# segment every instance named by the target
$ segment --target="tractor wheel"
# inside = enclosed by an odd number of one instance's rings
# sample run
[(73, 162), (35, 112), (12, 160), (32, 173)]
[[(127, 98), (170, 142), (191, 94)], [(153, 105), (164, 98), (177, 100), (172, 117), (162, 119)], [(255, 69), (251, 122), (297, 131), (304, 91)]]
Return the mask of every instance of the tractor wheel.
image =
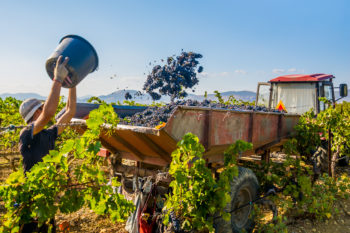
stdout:
[[(235, 209), (239, 207), (256, 199), (258, 192), (259, 186), (258, 181), (255, 175), (251, 170), (247, 168), (239, 167), (239, 176), (234, 179), (231, 183), (231, 203), (229, 203), (225, 210), (230, 211)], [(215, 233), (222, 233), (251, 232), (255, 226), (253, 212), (253, 205), (249, 205), (231, 213), (231, 220), (228, 222), (219, 217), (214, 223)]]

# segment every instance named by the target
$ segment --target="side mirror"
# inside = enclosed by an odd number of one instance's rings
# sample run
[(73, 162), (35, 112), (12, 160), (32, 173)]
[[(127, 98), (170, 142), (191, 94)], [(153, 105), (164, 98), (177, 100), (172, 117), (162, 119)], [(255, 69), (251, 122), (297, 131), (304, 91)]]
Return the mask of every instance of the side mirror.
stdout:
[(339, 89), (340, 98), (341, 96), (342, 98), (348, 96), (348, 89), (347, 84), (340, 84)]

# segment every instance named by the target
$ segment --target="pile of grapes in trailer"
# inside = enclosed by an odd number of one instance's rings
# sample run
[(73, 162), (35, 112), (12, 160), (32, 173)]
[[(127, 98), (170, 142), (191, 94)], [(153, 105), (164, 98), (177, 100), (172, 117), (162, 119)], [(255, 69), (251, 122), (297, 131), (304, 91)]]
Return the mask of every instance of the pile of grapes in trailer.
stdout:
[[(139, 126), (154, 127), (162, 123), (166, 123), (168, 119), (179, 105), (188, 106), (205, 107), (209, 108), (234, 110), (243, 111), (253, 111), (274, 112), (277, 110), (270, 110), (264, 107), (258, 106), (254, 106), (247, 104), (227, 104), (205, 99), (205, 100), (201, 102), (196, 100), (181, 100), (175, 101), (175, 99), (180, 99), (188, 96), (186, 89), (192, 88), (200, 82), (196, 74), (203, 72), (203, 66), (196, 67), (200, 64), (197, 59), (202, 58), (201, 54), (190, 52), (182, 52), (180, 56), (174, 57), (168, 57), (165, 66), (158, 65), (154, 66), (151, 72), (147, 77), (143, 90), (151, 96), (153, 100), (159, 100), (162, 96), (169, 95), (171, 102), (161, 107), (155, 106), (149, 108), (142, 112), (121, 120), (120, 124)], [(128, 92), (125, 96), (127, 100), (132, 98)]]

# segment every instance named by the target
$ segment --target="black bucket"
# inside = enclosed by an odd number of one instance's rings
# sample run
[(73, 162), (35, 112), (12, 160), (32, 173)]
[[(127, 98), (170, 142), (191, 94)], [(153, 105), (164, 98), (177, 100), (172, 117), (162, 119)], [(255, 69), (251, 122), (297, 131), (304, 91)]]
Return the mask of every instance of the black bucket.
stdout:
[(73, 84), (69, 85), (63, 83), (62, 87), (68, 88), (75, 87), (79, 83), (90, 73), (96, 70), (98, 66), (98, 57), (96, 52), (92, 45), (88, 41), (81, 37), (76, 35), (67, 35), (61, 39), (59, 45), (47, 60), (46, 63), (46, 69), (49, 76), (52, 80), (54, 77), (54, 67), (55, 69), (57, 59), (61, 54), (63, 58), (68, 57), (70, 58), (66, 67), (69, 73), (68, 77), (69, 76)]

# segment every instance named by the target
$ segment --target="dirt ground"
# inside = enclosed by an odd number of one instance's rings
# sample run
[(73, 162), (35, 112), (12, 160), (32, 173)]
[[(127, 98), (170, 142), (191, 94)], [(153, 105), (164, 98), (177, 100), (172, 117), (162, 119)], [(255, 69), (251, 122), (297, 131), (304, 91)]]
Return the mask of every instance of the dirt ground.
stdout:
[[(122, 223), (118, 223), (114, 224), (110, 222), (108, 218), (97, 215), (87, 208), (84, 208), (72, 214), (57, 214), (55, 219), (56, 223), (57, 232), (63, 232), (59, 230), (60, 227), (69, 227), (69, 232), (76, 233), (80, 232), (99, 233), (122, 233), (126, 232), (124, 228), (126, 226)], [(350, 199), (346, 200), (337, 200), (335, 207), (339, 210), (338, 214), (323, 222), (319, 221), (311, 221), (307, 219), (298, 220), (288, 225), (288, 232), (295, 233), (306, 233), (310, 232), (325, 233), (350, 233)], [(1, 164), (9, 162), (0, 157), (0, 183), (4, 182), (12, 170), (9, 164), (2, 166)], [(350, 177), (350, 166), (345, 168), (338, 168), (338, 173), (347, 173)], [(3, 204), (0, 201), (0, 220), (5, 211)]]

